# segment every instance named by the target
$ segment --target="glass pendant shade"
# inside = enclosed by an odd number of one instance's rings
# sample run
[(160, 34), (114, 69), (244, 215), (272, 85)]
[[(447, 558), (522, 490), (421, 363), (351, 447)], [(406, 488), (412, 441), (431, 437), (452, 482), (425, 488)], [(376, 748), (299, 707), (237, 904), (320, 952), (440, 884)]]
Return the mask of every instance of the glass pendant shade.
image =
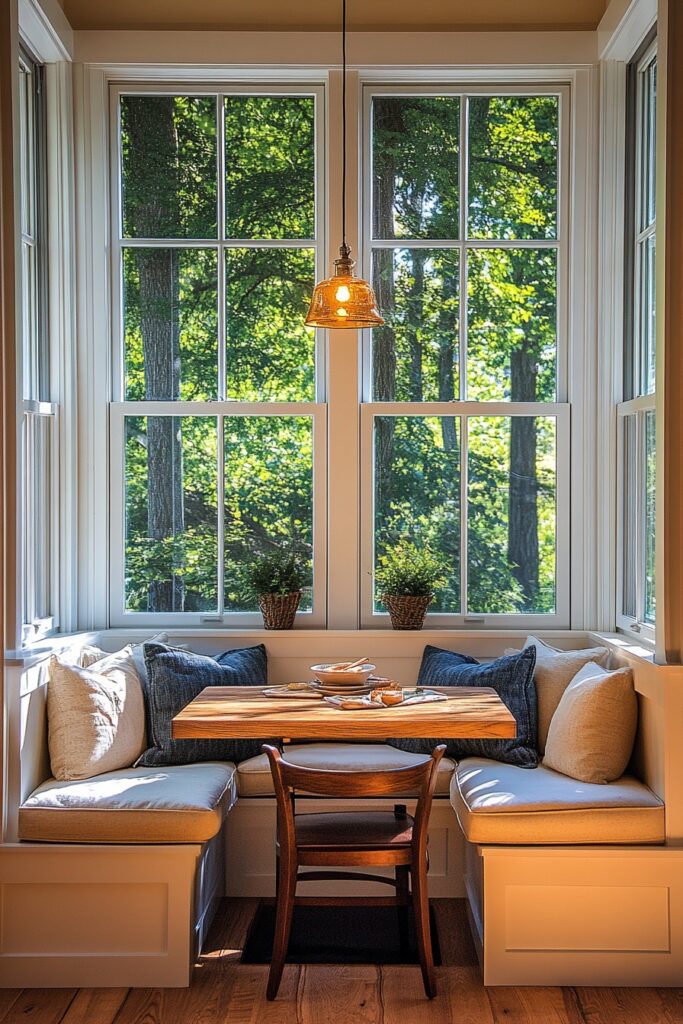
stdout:
[(336, 329), (348, 329), (369, 328), (383, 325), (384, 321), (377, 307), (374, 291), (368, 282), (353, 275), (355, 261), (351, 259), (349, 247), (343, 244), (340, 248), (340, 258), (335, 261), (335, 273), (333, 277), (323, 280), (316, 285), (305, 322), (307, 326)]

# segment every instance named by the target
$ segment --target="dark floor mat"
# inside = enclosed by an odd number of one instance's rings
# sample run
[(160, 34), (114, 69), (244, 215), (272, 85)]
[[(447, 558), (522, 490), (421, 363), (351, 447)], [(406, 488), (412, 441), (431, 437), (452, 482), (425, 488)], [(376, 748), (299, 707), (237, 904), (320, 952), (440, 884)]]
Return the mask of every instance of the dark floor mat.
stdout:
[[(355, 905), (351, 906), (295, 906), (287, 959), (288, 963), (312, 964), (329, 963), (413, 964), (419, 962), (412, 913), (409, 909), (405, 914), (407, 925), (403, 936), (399, 927), (399, 915), (396, 907)], [(241, 962), (255, 964), (269, 963), (271, 958), (275, 919), (275, 904), (269, 901), (262, 901), (255, 914), (242, 953)], [(441, 963), (438, 935), (434, 912), (430, 906), (430, 921), (434, 958), (437, 965)]]

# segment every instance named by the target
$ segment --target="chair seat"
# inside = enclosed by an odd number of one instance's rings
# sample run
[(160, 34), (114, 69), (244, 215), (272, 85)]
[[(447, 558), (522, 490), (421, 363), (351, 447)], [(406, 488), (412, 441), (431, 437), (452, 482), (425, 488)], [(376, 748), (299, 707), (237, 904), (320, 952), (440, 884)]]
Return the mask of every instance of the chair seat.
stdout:
[[(424, 762), (429, 756), (406, 752), (382, 743), (331, 743), (292, 744), (286, 748), (286, 756), (288, 761), (299, 766), (329, 771), (384, 771)], [(262, 754), (241, 762), (237, 769), (237, 780), (238, 792), (241, 797), (264, 796), (274, 796), (274, 791), (271, 772), (266, 754)], [(435, 791), (435, 795), (448, 795), (451, 778), (455, 769), (455, 762), (445, 757), (440, 761)], [(417, 794), (405, 793), (406, 798)]]
[(19, 809), (19, 835), (22, 840), (68, 843), (194, 843), (207, 841), (220, 830), (224, 817), (235, 802), (235, 767), (231, 763), (208, 762), (159, 768), (133, 768), (106, 773), (86, 780), (62, 781), (51, 779), (39, 786)]
[(451, 802), (467, 841), (482, 844), (591, 844), (664, 843), (664, 806), (657, 796), (635, 777), (627, 776), (605, 785), (583, 783), (541, 765), (534, 769), (525, 769), (484, 758), (466, 758), (458, 764), (451, 786)]
[(358, 850), (363, 849), (409, 847), (412, 841), (413, 819), (409, 814), (399, 819), (391, 812), (357, 812), (297, 814), (295, 819), (297, 848), (304, 849), (346, 848)]

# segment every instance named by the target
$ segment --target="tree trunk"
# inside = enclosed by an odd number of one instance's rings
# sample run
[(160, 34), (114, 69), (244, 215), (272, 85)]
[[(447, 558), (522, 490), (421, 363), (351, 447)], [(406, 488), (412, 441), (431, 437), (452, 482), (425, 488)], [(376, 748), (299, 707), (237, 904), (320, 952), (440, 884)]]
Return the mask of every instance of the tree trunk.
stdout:
[[(459, 331), (458, 317), (442, 310), (439, 320), (438, 349), (438, 397), (440, 402), (449, 402), (455, 399), (454, 365), (455, 349)], [(445, 452), (455, 452), (458, 447), (458, 442), (455, 417), (442, 417), (442, 437)], [(458, 280), (455, 274), (450, 273), (448, 269), (444, 269), (442, 291), (444, 302), (458, 296)]]
[(409, 351), (409, 400), (413, 402), (421, 402), (423, 398), (422, 346), (419, 337), (418, 328), (422, 321), (422, 307), (424, 299), (424, 274), (425, 252), (420, 249), (416, 249), (411, 252), (413, 273), (412, 282), (408, 298), (407, 332)]
[[(162, 237), (168, 233), (168, 224), (176, 219), (172, 213), (177, 205), (177, 178), (173, 171), (177, 164), (177, 143), (173, 117), (173, 98), (156, 96), (152, 114), (147, 103), (130, 103), (128, 117), (132, 173), (130, 185), (135, 191), (129, 206), (135, 225), (135, 234), (140, 237)], [(179, 252), (171, 248), (136, 250), (140, 289), (140, 304), (146, 399), (172, 401), (180, 398), (179, 283)], [(149, 416), (147, 420), (148, 534), (153, 542), (183, 536), (184, 526), (182, 439), (180, 418)], [(172, 570), (162, 579), (149, 580), (148, 610), (154, 612), (184, 610), (184, 579), (173, 571), (178, 565), (178, 556), (174, 554)], [(168, 169), (162, 185), (159, 181), (159, 166)]]

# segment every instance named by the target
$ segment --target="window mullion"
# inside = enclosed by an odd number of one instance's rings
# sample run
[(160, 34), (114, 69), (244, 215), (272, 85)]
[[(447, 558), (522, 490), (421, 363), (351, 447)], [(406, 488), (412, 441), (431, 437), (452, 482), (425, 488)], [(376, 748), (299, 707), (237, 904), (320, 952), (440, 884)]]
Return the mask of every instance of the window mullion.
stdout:
[(217, 561), (217, 611), (220, 616), (224, 615), (225, 593), (225, 466), (224, 417), (220, 414), (217, 418)]

